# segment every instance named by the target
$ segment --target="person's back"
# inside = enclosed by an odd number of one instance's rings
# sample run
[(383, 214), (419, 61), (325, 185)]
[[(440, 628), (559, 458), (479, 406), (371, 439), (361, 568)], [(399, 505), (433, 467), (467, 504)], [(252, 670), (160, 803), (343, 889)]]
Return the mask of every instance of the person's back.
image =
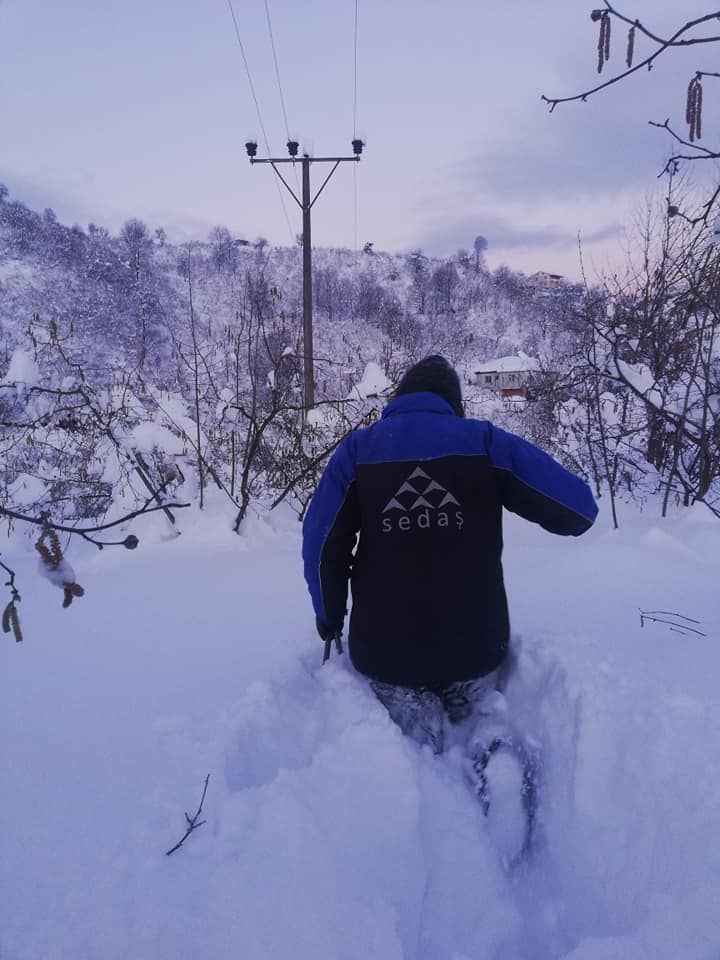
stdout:
[(432, 356), (409, 370), (378, 423), (353, 433), (334, 454), (309, 508), (304, 527), (305, 566), (319, 627), (338, 630), (344, 621), (349, 576), (353, 599), (349, 635), (350, 654), (354, 667), (374, 680), (411, 687), (440, 687), (488, 674), (500, 664), (507, 649), (509, 625), (501, 562), (503, 506), (556, 533), (578, 535), (589, 529), (598, 511), (587, 485), (532, 445), (484, 421), (463, 419), (458, 378), (442, 358)]

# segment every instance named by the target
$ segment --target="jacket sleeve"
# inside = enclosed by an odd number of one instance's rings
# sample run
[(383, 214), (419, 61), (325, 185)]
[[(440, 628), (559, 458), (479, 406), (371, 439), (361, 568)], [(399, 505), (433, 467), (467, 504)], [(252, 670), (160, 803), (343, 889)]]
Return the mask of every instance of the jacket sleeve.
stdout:
[(308, 508), (303, 525), (303, 556), (305, 576), (317, 618), (328, 626), (342, 625), (346, 612), (348, 583), (357, 533), (360, 527), (360, 516), (355, 477), (352, 435), (341, 444), (330, 459)]
[(492, 426), (489, 447), (490, 459), (496, 469), (503, 471), (502, 502), (507, 509), (530, 521), (537, 523), (550, 532), (562, 535), (579, 536), (591, 528), (599, 509), (586, 482), (566, 469), (543, 451), (517, 436)]

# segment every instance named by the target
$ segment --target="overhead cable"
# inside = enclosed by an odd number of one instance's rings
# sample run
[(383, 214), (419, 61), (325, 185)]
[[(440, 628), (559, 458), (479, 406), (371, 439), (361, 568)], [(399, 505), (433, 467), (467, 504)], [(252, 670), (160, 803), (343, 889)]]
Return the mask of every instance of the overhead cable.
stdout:
[(357, 61), (358, 39), (358, 0), (355, 0), (354, 7), (354, 71), (353, 94), (353, 133), (354, 139), (357, 135)]
[[(358, 0), (354, 0), (354, 52), (353, 75), (353, 138), (357, 139), (357, 60), (358, 38)], [(358, 244), (357, 240), (358, 228), (358, 165), (356, 164), (353, 169), (353, 182), (354, 209), (353, 234), (355, 268), (357, 269)]]
[(265, 9), (272, 50), (276, 76), (281, 104), (285, 125), (286, 132), (288, 140), (290, 139), (290, 132), (285, 102), (280, 76), (278, 61), (274, 39), (269, 8), (268, 0), (265, 0)]
[[(265, 10), (272, 51), (279, 94), (286, 132), (287, 140), (291, 140), (290, 130), (285, 101), (280, 77), (279, 64), (274, 39), (268, 0), (265, 0)], [(293, 171), (298, 192), (300, 192), (300, 186), (296, 167), (293, 164)]]
[[(271, 155), (269, 141), (263, 120), (258, 99), (253, 82), (241, 35), (232, 2), (232, 0), (227, 0), (227, 4), (232, 18), (236, 37), (242, 57), (263, 138), (268, 155)], [(284, 200), (279, 183), (274, 179), (290, 236), (291, 244), (294, 244), (294, 233), (289, 218)]]

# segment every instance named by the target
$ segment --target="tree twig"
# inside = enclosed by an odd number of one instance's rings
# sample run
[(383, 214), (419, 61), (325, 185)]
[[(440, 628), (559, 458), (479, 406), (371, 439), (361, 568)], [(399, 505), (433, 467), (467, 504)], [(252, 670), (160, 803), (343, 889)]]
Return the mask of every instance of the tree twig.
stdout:
[(206, 821), (197, 819), (201, 814), (209, 782), (210, 774), (208, 774), (205, 779), (203, 791), (199, 806), (195, 814), (191, 818), (185, 811), (185, 819), (188, 825), (184, 836), (170, 849), (165, 854), (169, 856), (182, 846), (185, 841), (193, 831), (203, 825)]
[(681, 160), (708, 159), (717, 159), (720, 155), (719, 153), (703, 146), (698, 143), (686, 140), (670, 127), (668, 118), (664, 122), (654, 121), (648, 121), (649, 125), (666, 131), (679, 143), (683, 146), (696, 151), (700, 156), (681, 155), (675, 154), (668, 159), (660, 176), (670, 171), (671, 167), (676, 164)]
[(0, 567), (8, 574), (10, 578), (5, 585), (10, 587), (14, 599), (19, 599), (19, 594), (15, 585), (15, 577), (17, 573), (1, 561), (0, 562)]
[(708, 635), (701, 631), (687, 625), (677, 623), (673, 620), (663, 619), (666, 617), (671, 617), (693, 623), (699, 624), (702, 622), (673, 612), (661, 611), (646, 611), (640, 610), (641, 629), (646, 621), (660, 623), (670, 626), (675, 632), (681, 632), (686, 634), (690, 632), (705, 638)]

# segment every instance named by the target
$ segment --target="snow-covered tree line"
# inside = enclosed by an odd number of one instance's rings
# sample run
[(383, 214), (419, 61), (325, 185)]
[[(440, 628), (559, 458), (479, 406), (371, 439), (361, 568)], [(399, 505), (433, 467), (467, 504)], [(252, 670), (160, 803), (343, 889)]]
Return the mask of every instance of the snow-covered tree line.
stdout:
[[(217, 227), (206, 242), (175, 246), (137, 220), (129, 220), (117, 237), (98, 227), (62, 227), (50, 210), (40, 215), (0, 191), (0, 504), (5, 512), (71, 523), (112, 519), (149, 503), (154, 509), (171, 499), (204, 504), (210, 488), (234, 503), (237, 528), (253, 502), (269, 506), (288, 499), (301, 514), (328, 454), (350, 429), (372, 419), (406, 366), (431, 351), (448, 355), (464, 379), (469, 413), (490, 417), (540, 443), (590, 479), (600, 493), (641, 499), (662, 490), (665, 503), (716, 502), (718, 474), (716, 256), (700, 233), (677, 223), (648, 227), (644, 267), (626, 281), (588, 289), (566, 283), (547, 290), (505, 267), (489, 272), (477, 250), (439, 261), (416, 251), (403, 255), (318, 249), (313, 257), (317, 410), (302, 416), (302, 296), (300, 250), (241, 241)], [(472, 383), (475, 362), (522, 351), (538, 359), (540, 368), (524, 402), (508, 402)]]
[(571, 337), (566, 349), (557, 352), (537, 379), (537, 403), (526, 405), (527, 430), (577, 469), (583, 470), (600, 493), (608, 494), (617, 523), (615, 506), (618, 498), (643, 502), (659, 494), (662, 515), (669, 507), (703, 502), (720, 517), (720, 254), (711, 235), (701, 224), (648, 209), (636, 232), (633, 246), (634, 264), (625, 278), (613, 277), (597, 288), (588, 290), (570, 320)]

